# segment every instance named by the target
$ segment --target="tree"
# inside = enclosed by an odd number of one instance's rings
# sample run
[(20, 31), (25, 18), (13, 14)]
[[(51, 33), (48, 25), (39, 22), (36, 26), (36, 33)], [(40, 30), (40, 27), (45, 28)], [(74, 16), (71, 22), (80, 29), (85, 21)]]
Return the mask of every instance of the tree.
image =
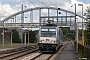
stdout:
[(36, 31), (32, 31), (31, 29), (30, 34), (30, 42), (32, 43), (36, 42)]
[(86, 19), (87, 23), (86, 24), (85, 37), (85, 43), (89, 45), (90, 45), (90, 5), (88, 8), (87, 6), (86, 12), (87, 10)]
[(12, 42), (15, 43), (20, 43), (21, 41), (20, 37), (19, 36), (19, 32), (15, 29), (13, 29), (12, 32), (13, 33), (12, 36)]
[(75, 40), (75, 32), (71, 30), (69, 29), (71, 28), (61, 28), (63, 32), (64, 38), (64, 40)]
[[(37, 41), (36, 35), (38, 34), (38, 30), (34, 31), (30, 30), (32, 31), (29, 31), (29, 42), (32, 43), (36, 43)], [(26, 32), (26, 43), (28, 43), (28, 32)], [(24, 44), (25, 35), (23, 32), (23, 42)]]

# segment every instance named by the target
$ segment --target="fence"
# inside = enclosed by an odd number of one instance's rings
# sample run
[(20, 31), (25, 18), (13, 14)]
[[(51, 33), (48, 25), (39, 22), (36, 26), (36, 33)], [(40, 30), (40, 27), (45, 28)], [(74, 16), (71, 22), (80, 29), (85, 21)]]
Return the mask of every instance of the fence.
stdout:
[[(82, 54), (81, 55), (84, 57), (82, 58), (87, 58), (87, 60), (90, 60), (90, 48), (83, 46), (80, 44), (78, 44), (78, 52)], [(76, 42), (74, 42), (75, 46), (76, 48)]]

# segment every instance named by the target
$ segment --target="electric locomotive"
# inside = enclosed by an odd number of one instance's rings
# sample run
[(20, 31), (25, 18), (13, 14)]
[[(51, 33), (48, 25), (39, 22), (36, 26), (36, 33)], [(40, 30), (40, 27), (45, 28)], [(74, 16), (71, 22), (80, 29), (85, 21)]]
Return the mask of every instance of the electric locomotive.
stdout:
[(39, 49), (41, 52), (53, 52), (57, 51), (62, 44), (63, 37), (63, 33), (61, 29), (57, 26), (52, 24), (47, 24), (49, 25), (42, 26), (40, 27), (39, 34), (39, 38), (38, 41), (39, 39), (38, 43)]

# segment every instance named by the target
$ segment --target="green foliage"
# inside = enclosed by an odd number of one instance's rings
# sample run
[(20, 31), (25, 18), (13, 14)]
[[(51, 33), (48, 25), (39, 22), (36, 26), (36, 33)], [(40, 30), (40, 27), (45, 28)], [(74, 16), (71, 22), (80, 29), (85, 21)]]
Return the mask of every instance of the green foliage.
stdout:
[(85, 41), (86, 45), (90, 45), (90, 6), (88, 7), (87, 8), (86, 12), (87, 10), (86, 19), (88, 22), (87, 24), (86, 22), (86, 26), (87, 30), (85, 30)]
[(90, 30), (85, 30), (85, 41), (86, 45), (90, 45)]
[(36, 31), (32, 31), (32, 30), (28, 33), (30, 33), (30, 41), (31, 43), (35, 43), (36, 41)]
[[(38, 31), (31, 31), (33, 30), (29, 31), (29, 42), (32, 43), (36, 43), (37, 42), (36, 33), (37, 35)], [(26, 43), (28, 43), (28, 31), (26, 34)], [(25, 36), (24, 38), (25, 34), (23, 34), (23, 42), (25, 38)]]
[(88, 21), (90, 21), (90, 5), (89, 7), (87, 7), (86, 11), (88, 12), (84, 15), (88, 18), (85, 19)]
[(21, 41), (20, 37), (19, 36), (19, 32), (15, 29), (13, 29), (12, 32), (12, 42), (15, 43), (20, 43)]
[(64, 40), (75, 40), (75, 31), (71, 31), (70, 28), (61, 28), (63, 32), (64, 36)]

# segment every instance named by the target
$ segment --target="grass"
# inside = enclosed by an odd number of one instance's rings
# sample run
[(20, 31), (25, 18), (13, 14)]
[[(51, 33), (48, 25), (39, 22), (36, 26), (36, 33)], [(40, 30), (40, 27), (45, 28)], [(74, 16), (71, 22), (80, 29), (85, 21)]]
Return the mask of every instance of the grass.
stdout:
[[(12, 47), (11, 47), (9, 43), (5, 44), (4, 43), (4, 48), (12, 48), (21, 46), (25, 46), (30, 44), (26, 44), (27, 45), (20, 43), (12, 43)], [(3, 44), (0, 44), (0, 48), (3, 48)], [(29, 43), (31, 44), (33, 43)]]
[[(80, 58), (88, 57), (88, 56), (86, 56), (87, 54), (83, 53), (82, 50), (80, 50), (78, 51), (78, 56)], [(87, 46), (83, 46), (87, 48), (90, 48), (90, 45)], [(76, 44), (74, 44), (74, 48), (76, 50)], [(81, 44), (81, 41), (79, 41), (79, 44)], [(90, 60), (89, 58), (88, 59)], [(89, 51), (87, 50), (87, 51)], [(86, 51), (86, 50), (85, 50)], [(89, 54), (88, 54), (89, 55)]]
[(78, 56), (81, 58), (84, 58), (85, 57), (82, 52), (79, 52)]
[[(78, 51), (78, 57), (81, 58), (85, 57), (82, 52), (83, 51)], [(74, 49), (76, 52), (76, 44), (74, 44)], [(81, 41), (79, 41), (79, 44), (81, 44)]]

